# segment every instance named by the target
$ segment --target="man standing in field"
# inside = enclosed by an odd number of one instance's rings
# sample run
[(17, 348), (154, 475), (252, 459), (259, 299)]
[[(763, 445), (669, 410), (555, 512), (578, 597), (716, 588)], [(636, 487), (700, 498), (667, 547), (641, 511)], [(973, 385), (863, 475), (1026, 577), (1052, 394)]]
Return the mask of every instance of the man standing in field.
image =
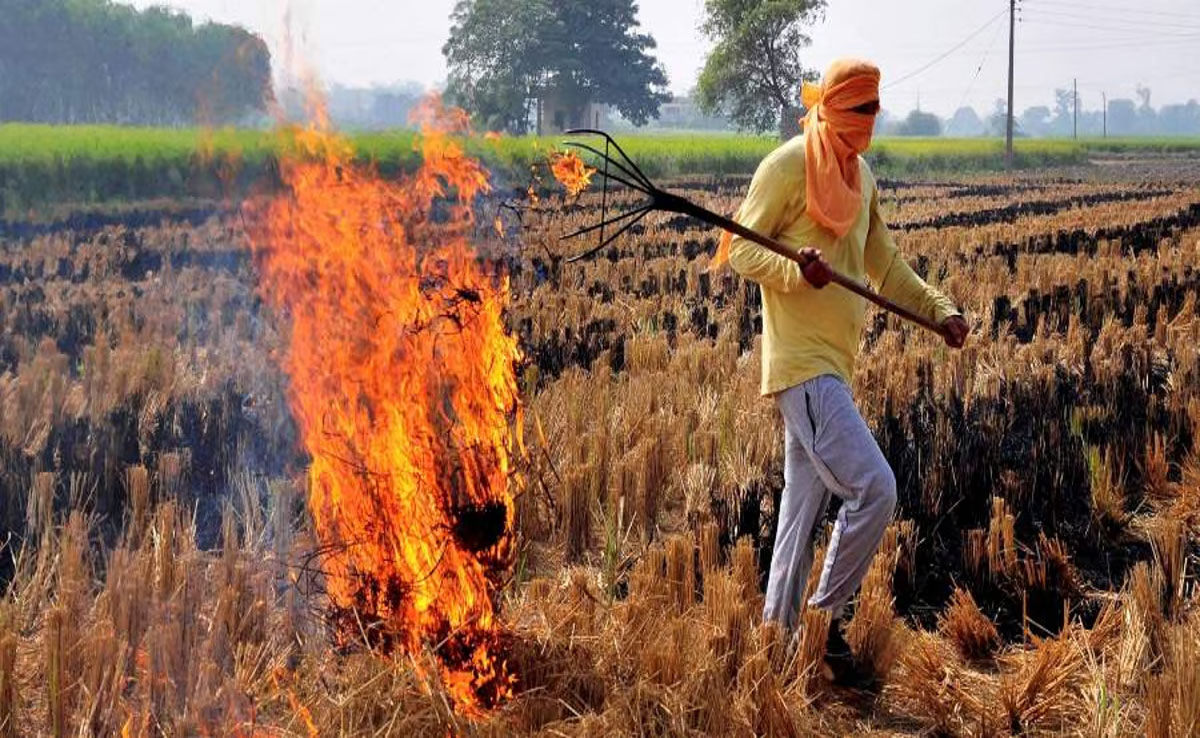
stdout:
[(813, 559), (813, 543), (832, 493), (843, 503), (830, 539), (820, 579), (809, 605), (832, 613), (826, 659), (838, 679), (853, 675), (852, 657), (840, 631), (843, 610), (861, 584), (895, 508), (897, 494), (894, 475), (852, 399), (849, 388), (865, 316), (866, 300), (845, 289), (826, 289), (833, 268), (858, 282), (869, 278), (883, 296), (941, 325), (946, 344), (959, 349), (970, 331), (952, 302), (918, 277), (900, 255), (880, 213), (876, 181), (860, 154), (868, 148), (879, 107), (879, 68), (868, 62), (844, 58), (831, 64), (820, 87), (806, 84), (804, 133), (773, 151), (758, 168), (736, 219), (744, 226), (791, 246), (810, 259), (805, 268), (750, 241), (734, 237), (729, 246), (729, 262), (737, 272), (761, 286), (763, 306), (762, 394), (775, 397), (785, 424), (785, 479), (763, 618), (794, 630)]

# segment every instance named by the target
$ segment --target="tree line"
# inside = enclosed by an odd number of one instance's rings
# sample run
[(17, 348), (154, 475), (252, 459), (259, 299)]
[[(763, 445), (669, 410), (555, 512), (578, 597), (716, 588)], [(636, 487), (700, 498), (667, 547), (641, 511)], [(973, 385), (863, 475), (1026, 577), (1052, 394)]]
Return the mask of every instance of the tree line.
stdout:
[[(799, 132), (801, 82), (819, 78), (819, 71), (805, 63), (804, 50), (812, 43), (808, 30), (823, 17), (827, 0), (705, 0), (701, 32), (712, 42), (696, 85), (690, 97), (672, 100), (665, 92), (667, 79), (654, 54), (655, 40), (639, 28), (634, 0), (456, 0), (450, 38), (443, 50), (450, 69), (448, 96), (471, 113), (487, 128), (522, 133), (542, 126), (541, 112), (549, 105), (567, 126), (591, 125), (582, 112), (590, 104), (606, 104), (618, 114), (610, 124), (620, 127), (635, 126), (710, 128), (727, 127), (760, 133), (776, 129), (785, 138)], [(1108, 135), (1171, 135), (1200, 133), (1200, 105), (1195, 101), (1152, 108), (1149, 89), (1139, 85), (1137, 99), (1108, 99), (1106, 110), (1080, 109), (1076, 123), (1071, 90), (1055, 90), (1055, 106), (1032, 106), (1016, 118), (1016, 135), (1040, 137), (1083, 135)], [(1006, 107), (1000, 100), (996, 109), (982, 113), (964, 106), (948, 119), (918, 109), (899, 117), (885, 111), (877, 120), (877, 134), (889, 135), (974, 137), (1005, 135)]]
[[(410, 115), (428, 93), (425, 87), (412, 81), (386, 85), (376, 85), (369, 87), (351, 87), (334, 83), (324, 90), (326, 110), (332, 124), (340, 130), (357, 131), (376, 131), (410, 127)], [(304, 89), (297, 87), (283, 87), (277, 93), (278, 102), (287, 120), (303, 120), (308, 115), (310, 94)]]
[[(443, 50), (450, 69), (447, 92), (451, 100), (471, 112), (487, 128), (522, 133), (540, 127), (548, 106), (558, 118), (554, 127), (591, 125), (584, 112), (593, 104), (608, 105), (636, 126), (657, 118), (664, 103), (670, 101), (665, 71), (654, 55), (655, 40), (639, 28), (636, 0), (458, 0), (453, 11), (451, 35)], [(704, 32), (714, 44), (695, 94), (702, 115), (722, 115), (744, 129), (763, 131), (782, 125), (785, 133), (797, 125), (800, 84), (817, 73), (801, 64), (801, 50), (811, 42), (803, 28), (821, 16), (825, 0), (705, 0)]]
[(607, 104), (638, 125), (656, 116), (662, 103), (669, 99), (665, 70), (651, 53), (657, 44), (650, 35), (640, 32), (634, 0), (459, 0), (453, 10), (451, 35), (443, 50), (450, 68), (447, 91), (451, 99), (476, 115), (488, 129), (525, 133), (535, 126), (540, 112), (535, 106), (552, 96), (563, 113), (563, 125), (587, 125), (582, 113), (589, 104)]
[(187, 14), (157, 6), (143, 11), (107, 0), (0, 0), (0, 120), (51, 123), (103, 123), (152, 125), (219, 124), (239, 121), (249, 114), (264, 110), (271, 95), (270, 53), (263, 39), (240, 27), (211, 23), (195, 24)]
[[(1163, 105), (1157, 108), (1151, 106), (1151, 89), (1140, 85), (1137, 89), (1137, 101), (1127, 98), (1113, 98), (1106, 101), (1107, 107), (1087, 108), (1081, 99), (1077, 117), (1075, 113), (1073, 92), (1068, 89), (1056, 89), (1054, 106), (1034, 105), (1015, 116), (1014, 123), (1015, 134), (1022, 137), (1070, 137), (1077, 132), (1079, 136), (1095, 137), (1107, 134), (1111, 136), (1200, 135), (1200, 103), (1193, 99), (1185, 103)], [(997, 100), (990, 114), (982, 115), (972, 107), (962, 106), (949, 118), (942, 118), (930, 112), (914, 110), (902, 118), (896, 118), (884, 111), (877, 121), (877, 134), (893, 135), (971, 137), (980, 136), (1005, 136), (1006, 105), (1004, 100)]]

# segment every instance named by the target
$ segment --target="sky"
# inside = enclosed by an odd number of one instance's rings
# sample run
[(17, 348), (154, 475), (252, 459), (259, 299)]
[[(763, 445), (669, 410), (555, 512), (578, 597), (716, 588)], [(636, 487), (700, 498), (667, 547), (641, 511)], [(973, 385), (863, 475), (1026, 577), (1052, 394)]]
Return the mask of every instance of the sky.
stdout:
[[(1102, 96), (1134, 98), (1139, 84), (1151, 88), (1153, 106), (1200, 98), (1200, 3), (1196, 0), (1144, 0), (1135, 5), (1114, 0), (1020, 0), (1016, 33), (1015, 107), (1019, 111), (1034, 105), (1053, 105), (1055, 88), (1068, 88), (1077, 80), (1081, 109), (1100, 109)], [(916, 107), (947, 117), (965, 103), (986, 114), (1006, 95), (1008, 0), (830, 0), (824, 19), (809, 29), (814, 43), (801, 54), (806, 64), (819, 70), (838, 55), (866, 56), (883, 69), (882, 107), (900, 115)], [(284, 19), (290, 15), (295, 59), (314, 69), (321, 81), (364, 87), (412, 80), (431, 87), (444, 81), (447, 69), (440, 50), (449, 35), (452, 0), (131, 0), (134, 6), (167, 5), (189, 12), (196, 19), (240, 24), (267, 39), (279, 70), (285, 57)], [(704, 0), (640, 0), (640, 23), (658, 42), (657, 56), (666, 68), (674, 92), (684, 94), (693, 86), (710, 43), (699, 30)]]

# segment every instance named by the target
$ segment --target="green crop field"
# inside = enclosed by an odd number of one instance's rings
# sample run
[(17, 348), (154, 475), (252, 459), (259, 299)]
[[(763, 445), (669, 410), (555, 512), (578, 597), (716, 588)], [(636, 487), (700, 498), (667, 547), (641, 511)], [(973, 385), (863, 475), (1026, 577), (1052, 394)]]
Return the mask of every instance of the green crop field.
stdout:
[[(267, 131), (145, 128), (106, 126), (55, 126), (11, 124), (0, 126), (0, 213), (10, 217), (61, 203), (76, 205), (163, 198), (218, 198), (232, 192), (244, 193), (256, 186), (270, 187), (274, 181), (278, 138)], [(709, 134), (685, 135), (622, 135), (618, 139), (649, 176), (749, 174), (778, 141), (772, 137)], [(1004, 166), (1003, 142), (997, 139), (887, 138), (877, 140), (866, 157), (877, 171), (888, 176), (995, 170)], [(1016, 145), (1016, 166), (1023, 168), (1084, 163), (1091, 153), (1156, 152), (1163, 153), (1200, 152), (1200, 138), (1111, 138), (1071, 140), (1019, 140)], [(561, 137), (508, 137), (497, 140), (470, 139), (465, 146), (502, 177), (524, 181), (531, 166), (561, 144)], [(412, 131), (351, 134), (361, 160), (375, 163), (383, 174), (392, 175), (414, 168), (418, 161)]]
[(1193, 154), (1200, 153), (1200, 136), (1149, 136), (1147, 137), (1117, 137), (1080, 139), (1081, 144), (1087, 148), (1089, 152), (1101, 152), (1124, 153), (1134, 152), (1167, 153), (1186, 153)]
[(249, 130), (218, 130), (91, 126), (63, 126), (0, 124), (0, 214), (11, 215), (55, 203), (81, 204), (148, 199), (216, 196), (233, 184), (243, 188), (267, 171), (267, 164), (274, 159), (274, 138), (264, 132)]

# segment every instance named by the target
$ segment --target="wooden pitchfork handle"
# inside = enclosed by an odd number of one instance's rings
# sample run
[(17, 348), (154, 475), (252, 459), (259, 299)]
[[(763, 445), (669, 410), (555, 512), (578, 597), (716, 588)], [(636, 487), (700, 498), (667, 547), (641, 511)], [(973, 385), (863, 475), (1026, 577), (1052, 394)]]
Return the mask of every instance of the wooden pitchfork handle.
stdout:
[[(568, 141), (564, 145), (593, 154), (603, 163), (604, 195), (601, 222), (581, 229), (562, 237), (565, 241), (597, 230), (601, 233), (600, 245), (584, 253), (571, 258), (567, 262), (575, 262), (593, 255), (627, 231), (653, 211), (673, 212), (693, 217), (757, 243), (775, 253), (805, 267), (812, 261), (779, 242), (745, 227), (731, 219), (713, 212), (683, 197), (658, 188), (608, 133), (597, 129), (576, 129), (565, 132), (569, 135), (599, 136), (605, 140), (605, 152), (584, 143)], [(867, 287), (831, 269), (832, 281), (884, 309), (944, 337), (948, 337), (948, 333), (942, 326), (890, 301)], [(646, 195), (650, 200), (632, 211), (609, 220), (606, 213), (608, 189), (610, 180)], [(606, 238), (604, 228), (624, 223), (615, 233)], [(615, 150), (621, 159), (614, 158), (610, 150)]]
[[(774, 253), (795, 262), (803, 268), (810, 264), (811, 260), (776, 240), (748, 228), (731, 219), (705, 209), (686, 199), (658, 189), (653, 195), (658, 208), (691, 216), (763, 246)], [(911, 311), (884, 297), (868, 287), (832, 269), (831, 281), (882, 308), (944, 337), (948, 334), (943, 326)]]

